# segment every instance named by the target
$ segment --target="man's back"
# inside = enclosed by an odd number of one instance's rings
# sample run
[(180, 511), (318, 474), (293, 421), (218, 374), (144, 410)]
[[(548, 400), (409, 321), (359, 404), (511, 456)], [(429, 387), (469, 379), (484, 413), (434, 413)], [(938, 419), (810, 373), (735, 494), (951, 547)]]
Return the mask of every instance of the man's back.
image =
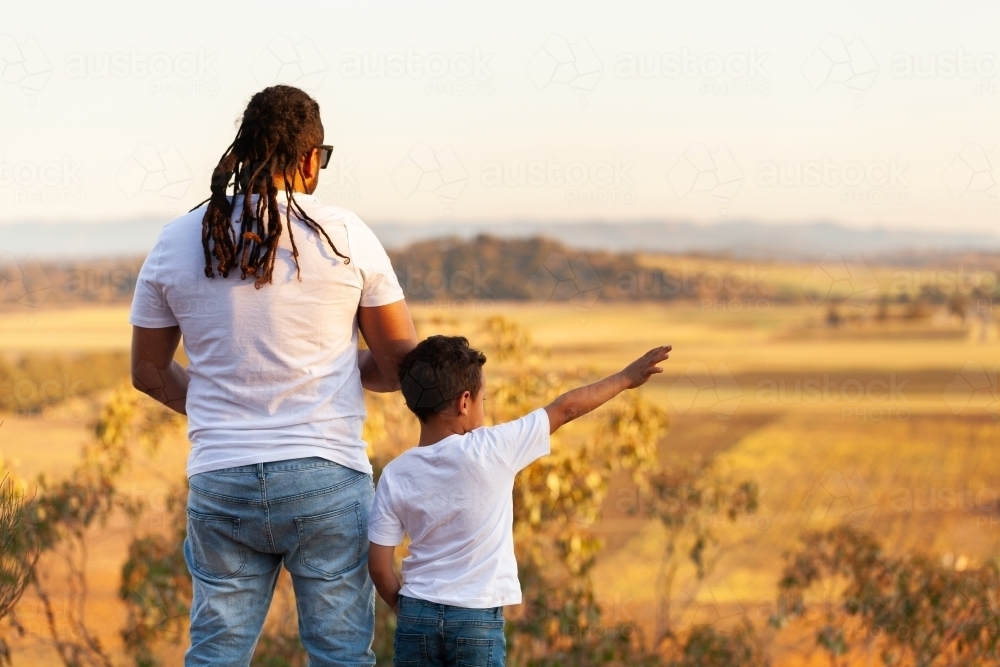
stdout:
[[(192, 449), (187, 475), (238, 465), (319, 456), (363, 472), (371, 472), (360, 436), (365, 413), (357, 361), (357, 306), (381, 306), (404, 298), (387, 257), (371, 230), (351, 212), (322, 204), (313, 196), (296, 192), (295, 199), (324, 230), (349, 263), (335, 254), (325, 239), (296, 219), (287, 220), (283, 196), (279, 196), (281, 218), (286, 227), (275, 259), (272, 282), (256, 290), (252, 277), (241, 281), (238, 267), (227, 277), (206, 278), (201, 237), (204, 206), (166, 225), (139, 276), (132, 316), (133, 325), (152, 328), (180, 325), (189, 362), (188, 415)], [(298, 251), (300, 282), (292, 255), (292, 238)], [(238, 196), (233, 218), (240, 216), (242, 198)]]

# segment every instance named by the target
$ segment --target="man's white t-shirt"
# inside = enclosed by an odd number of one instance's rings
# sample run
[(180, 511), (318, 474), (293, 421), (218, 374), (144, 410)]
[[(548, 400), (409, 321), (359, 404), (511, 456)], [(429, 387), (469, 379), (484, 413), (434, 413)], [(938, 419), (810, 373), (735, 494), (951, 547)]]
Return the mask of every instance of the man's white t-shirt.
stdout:
[[(350, 258), (349, 264), (332, 252), (326, 240), (293, 215), (289, 224), (283, 192), (278, 198), (284, 228), (275, 260), (272, 283), (256, 290), (252, 275), (241, 281), (238, 265), (227, 277), (206, 278), (202, 240), (203, 206), (167, 224), (143, 265), (137, 280), (130, 322), (144, 328), (180, 327), (190, 376), (186, 405), (191, 449), (187, 467), (188, 476), (216, 469), (296, 458), (320, 457), (362, 472), (372, 472), (361, 433), (366, 414), (358, 364), (358, 306), (377, 307), (402, 300), (404, 296), (385, 251), (372, 231), (353, 212), (322, 204), (316, 197), (296, 192), (295, 201), (326, 231), (340, 253)], [(294, 233), (301, 275), (297, 280), (290, 233)], [(243, 200), (239, 195), (233, 217), (236, 234)]]
[(386, 547), (401, 544), (404, 533), (410, 537), (409, 556), (402, 561), (402, 595), (441, 604), (480, 609), (521, 603), (513, 539), (513, 484), (516, 473), (550, 451), (549, 420), (544, 408), (517, 420), (492, 427), (479, 428), (465, 434), (449, 436), (433, 445), (410, 448), (387, 465), (380, 478), (369, 523), (369, 541)]

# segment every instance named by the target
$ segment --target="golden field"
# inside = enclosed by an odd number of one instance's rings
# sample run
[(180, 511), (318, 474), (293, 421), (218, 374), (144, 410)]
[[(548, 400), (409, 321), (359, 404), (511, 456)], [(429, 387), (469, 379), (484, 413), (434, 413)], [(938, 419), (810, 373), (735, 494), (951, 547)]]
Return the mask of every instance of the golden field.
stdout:
[[(996, 366), (1000, 351), (995, 325), (982, 338), (978, 319), (962, 324), (943, 316), (920, 320), (860, 321), (827, 328), (827, 305), (790, 305), (762, 298), (752, 303), (596, 303), (590, 307), (555, 304), (463, 303), (411, 306), (421, 337), (433, 333), (464, 333), (474, 340), (480, 319), (499, 313), (527, 327), (543, 352), (536, 361), (544, 367), (614, 371), (651, 346), (668, 343), (675, 347), (663, 373), (641, 390), (671, 414), (671, 431), (662, 443), (662, 456), (690, 452), (716, 457), (727, 474), (758, 483), (762, 504), (756, 515), (717, 527), (726, 549), (707, 581), (682, 576), (681, 610), (691, 620), (747, 618), (762, 627), (773, 609), (782, 558), (803, 531), (845, 522), (872, 530), (890, 550), (922, 549), (957, 562), (977, 563), (995, 555), (1000, 547), (1000, 424), (997, 420)], [(658, 607), (653, 584), (661, 571), (664, 536), (661, 524), (629, 516), (635, 494), (623, 480), (612, 485), (599, 529), (607, 544), (595, 569), (599, 596), (610, 619), (653, 630)], [(13, 310), (0, 314), (0, 350), (7, 355), (129, 349), (128, 307), (97, 306), (60, 309)], [(43, 472), (57, 478), (71, 470), (103, 396), (69, 399), (34, 415), (0, 414), (0, 453), (7, 468), (24, 479)], [(132, 526), (123, 518), (92, 535), (90, 559), (91, 588), (89, 616), (99, 620), (103, 643), (116, 647), (123, 613), (117, 600), (119, 570)], [(167, 490), (183, 478), (186, 444), (179, 441), (164, 447), (154, 460), (144, 456), (131, 481), (136, 494), (148, 500), (162, 518)], [(778, 635), (774, 664), (787, 665), (813, 663), (812, 636), (797, 639)], [(14, 665), (56, 665), (51, 648), (33, 642), (18, 644)]]

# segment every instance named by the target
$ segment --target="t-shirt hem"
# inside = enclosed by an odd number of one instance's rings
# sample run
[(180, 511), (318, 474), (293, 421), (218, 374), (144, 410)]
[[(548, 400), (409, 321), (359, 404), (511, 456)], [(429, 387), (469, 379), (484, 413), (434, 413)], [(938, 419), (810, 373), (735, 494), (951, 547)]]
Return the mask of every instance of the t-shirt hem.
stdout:
[(443, 596), (425, 595), (411, 591), (404, 585), (398, 594), (436, 604), (440, 604), (469, 609), (487, 609), (504, 606), (518, 605), (522, 603), (522, 597), (520, 592), (515, 596), (513, 595), (508, 598), (485, 598), (463, 599), (451, 598)]
[(281, 446), (272, 451), (255, 455), (211, 461), (194, 465), (188, 464), (186, 472), (188, 478), (198, 474), (235, 467), (280, 461), (316, 457), (324, 459), (353, 470), (367, 474), (372, 474), (373, 470), (367, 459), (363, 462), (338, 456), (326, 448), (311, 446), (299, 446), (295, 447)]
[(365, 297), (363, 294), (358, 304), (363, 307), (378, 307), (402, 301), (406, 298), (404, 294), (401, 290), (397, 293), (387, 294), (379, 296), (373, 296)]
[(403, 537), (395, 538), (388, 537), (381, 533), (376, 533), (370, 530), (368, 536), (370, 542), (382, 546), (397, 546), (401, 544), (403, 540)]
[(130, 316), (130, 325), (146, 328), (166, 328), (175, 326), (179, 326), (177, 320), (172, 318), (152, 318), (137, 316)]

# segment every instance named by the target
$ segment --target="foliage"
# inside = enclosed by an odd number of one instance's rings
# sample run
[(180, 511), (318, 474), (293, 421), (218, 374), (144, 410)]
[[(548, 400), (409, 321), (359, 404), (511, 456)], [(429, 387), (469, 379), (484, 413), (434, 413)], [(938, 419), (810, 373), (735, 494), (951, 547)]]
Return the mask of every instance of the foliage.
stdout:
[[(780, 624), (796, 618), (817, 623), (817, 645), (830, 656), (831, 664), (849, 664), (859, 654), (877, 652), (885, 666), (908, 665), (923, 667), (954, 665), (1000, 665), (1000, 619), (997, 602), (1000, 597), (1000, 570), (995, 562), (971, 568), (949, 565), (919, 553), (900, 558), (887, 555), (873, 536), (843, 525), (830, 531), (805, 535), (802, 551), (789, 555), (779, 586), (781, 615), (774, 620)], [(822, 605), (818, 613), (812, 613), (806, 595), (825, 585), (834, 591), (833, 601)]]
[(192, 582), (188, 573), (184, 556), (186, 486), (179, 487), (168, 497), (167, 506), (172, 529), (165, 534), (150, 534), (135, 537), (129, 546), (127, 559), (122, 568), (119, 595), (127, 608), (127, 621), (121, 633), (126, 647), (133, 656), (138, 667), (152, 667), (161, 663), (157, 654), (157, 643), (162, 640), (174, 645), (182, 643), (186, 638), (187, 623), (192, 592)]
[[(668, 552), (663, 557), (675, 573), (680, 560), (695, 562), (700, 576), (710, 569), (708, 553), (721, 543), (710, 528), (719, 514), (731, 520), (756, 508), (756, 489), (746, 483), (734, 492), (712, 474), (711, 464), (663, 466), (658, 447), (668, 425), (665, 412), (637, 391), (623, 394), (583, 420), (588, 427), (582, 435), (570, 427), (553, 435), (552, 453), (520, 472), (514, 486), (514, 535), (525, 603), (510, 616), (511, 663), (529, 665), (556, 665), (657, 664), (667, 646), (659, 641), (649, 647), (637, 627), (624, 623), (605, 624), (590, 574), (602, 545), (592, 531), (600, 516), (612, 475), (627, 473), (640, 496), (635, 512), (659, 519), (668, 528)], [(488, 388), (488, 418), (497, 423), (517, 418), (545, 404), (565, 390), (595, 379), (587, 373), (543, 373), (527, 361), (538, 354), (527, 332), (510, 321), (497, 317), (484, 321), (487, 354), (500, 367), (491, 369), (492, 382)], [(666, 637), (669, 627), (657, 629)], [(669, 586), (659, 592), (671, 594)], [(682, 554), (680, 544), (689, 545)]]
[[(748, 485), (733, 487), (716, 475), (711, 462), (661, 464), (658, 445), (667, 427), (666, 414), (639, 392), (629, 392), (556, 434), (552, 453), (518, 475), (514, 491), (514, 531), (525, 604), (509, 612), (510, 664), (533, 665), (653, 665), (668, 659), (679, 665), (761, 664), (756, 636), (750, 626), (725, 635), (712, 628), (660, 628), (654, 642), (646, 642), (637, 626), (605, 620), (590, 575), (602, 545), (594, 532), (612, 475), (625, 474), (641, 495), (635, 511), (660, 520), (670, 535), (665, 563), (691, 562), (702, 576), (709, 571), (721, 541), (710, 525), (718, 518), (732, 519), (755, 508), (755, 490)], [(192, 587), (183, 557), (185, 486), (178, 485), (168, 501), (168, 525), (141, 532), (136, 529), (148, 507), (122, 490), (123, 477), (131, 468), (136, 451), (154, 453), (167, 434), (179, 432), (184, 421), (125, 386), (112, 394), (72, 475), (56, 483), (41, 476), (32, 509), (32, 532), (45, 558), (62, 559), (64, 569), (36, 571), (29, 586), (45, 620), (43, 634), (65, 665), (112, 665), (111, 658), (85, 614), (88, 530), (104, 524), (118, 511), (133, 520), (133, 535), (121, 576), (120, 595), (128, 615), (121, 631), (127, 652), (140, 667), (160, 665), (167, 648), (185, 643)], [(488, 390), (488, 419), (495, 423), (517, 418), (548, 402), (562, 391), (594, 379), (588, 372), (546, 373), (536, 366), (539, 355), (526, 330), (502, 318), (489, 318), (479, 332), (491, 361)], [(298, 667), (305, 664), (287, 575), (282, 577), (276, 593), (279, 612), (270, 616), (254, 657), (254, 665)], [(365, 436), (372, 442), (376, 472), (403, 446), (404, 407), (397, 396), (370, 396)], [(375, 649), (381, 662), (391, 657), (395, 616), (379, 601), (377, 608)], [(55, 604), (54, 591), (68, 598), (66, 605)], [(18, 623), (16, 613), (12, 615), (14, 628), (38, 633)]]
[(676, 627), (675, 608), (677, 597), (675, 587), (682, 565), (694, 565), (696, 579), (703, 579), (712, 569), (726, 546), (719, 535), (718, 526), (736, 521), (740, 516), (755, 512), (758, 505), (758, 490), (756, 484), (748, 481), (736, 482), (724, 478), (714, 469), (713, 462), (694, 459), (681, 459), (654, 471), (645, 482), (647, 486), (645, 513), (659, 519), (667, 532), (667, 542), (656, 584), (659, 607), (657, 617), (657, 636), (661, 641), (675, 638)]
[(129, 358), (126, 352), (89, 352), (71, 356), (44, 354), (26, 354), (13, 361), (0, 360), (0, 410), (29, 415), (38, 413), (51, 406), (71, 398), (84, 397), (97, 391), (114, 387), (129, 373)]
[(88, 532), (92, 527), (105, 525), (116, 510), (134, 518), (145, 508), (120, 490), (119, 482), (130, 466), (133, 455), (141, 448), (153, 453), (165, 434), (177, 428), (181, 421), (172, 413), (154, 406), (129, 386), (122, 386), (112, 394), (94, 428), (94, 438), (84, 446), (80, 460), (66, 480), (52, 481), (42, 474), (36, 481), (37, 491), (30, 508), (30, 537), (38, 546), (41, 562), (59, 566), (34, 568), (29, 578), (30, 601), (40, 609), (41, 626), (23, 621), (20, 606), (7, 619), (15, 632), (40, 637), (53, 647), (62, 663), (68, 666), (111, 665), (112, 660), (86, 613), (89, 588), (87, 575), (88, 557)]
[[(38, 554), (38, 545), (29, 523), (31, 510), (29, 501), (17, 482), (6, 474), (0, 482), (0, 620), (8, 615), (21, 597), (30, 581)], [(0, 636), (0, 663), (10, 662), (10, 651), (4, 639)]]
[(729, 633), (721, 632), (710, 625), (697, 625), (690, 630), (683, 645), (677, 647), (673, 655), (665, 664), (671, 667), (767, 667), (770, 663), (766, 654), (766, 650), (754, 629), (747, 621)]

